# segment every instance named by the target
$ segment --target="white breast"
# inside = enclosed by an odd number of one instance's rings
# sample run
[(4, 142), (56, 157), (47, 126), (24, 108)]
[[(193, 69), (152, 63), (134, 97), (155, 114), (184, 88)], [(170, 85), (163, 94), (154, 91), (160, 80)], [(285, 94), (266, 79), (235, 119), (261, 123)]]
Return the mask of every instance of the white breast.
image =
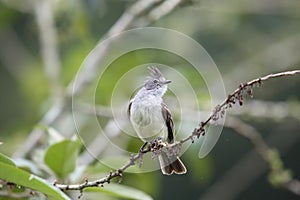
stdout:
[(163, 119), (161, 104), (161, 99), (157, 102), (152, 99), (147, 99), (149, 100), (139, 101), (133, 101), (131, 106), (131, 110), (130, 112), (131, 114), (130, 119), (133, 126), (139, 137), (144, 141), (148, 141), (148, 142), (155, 138), (161, 137), (165, 139), (167, 135), (167, 129), (164, 118)]

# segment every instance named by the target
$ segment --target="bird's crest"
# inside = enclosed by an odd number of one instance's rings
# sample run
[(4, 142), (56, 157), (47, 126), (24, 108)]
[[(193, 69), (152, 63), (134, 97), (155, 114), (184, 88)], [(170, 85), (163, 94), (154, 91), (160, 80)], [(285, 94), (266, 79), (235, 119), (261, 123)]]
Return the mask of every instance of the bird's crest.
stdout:
[(163, 78), (163, 76), (159, 69), (158, 68), (154, 66), (149, 66), (151, 67), (148, 67), (149, 72), (152, 78), (159, 79)]

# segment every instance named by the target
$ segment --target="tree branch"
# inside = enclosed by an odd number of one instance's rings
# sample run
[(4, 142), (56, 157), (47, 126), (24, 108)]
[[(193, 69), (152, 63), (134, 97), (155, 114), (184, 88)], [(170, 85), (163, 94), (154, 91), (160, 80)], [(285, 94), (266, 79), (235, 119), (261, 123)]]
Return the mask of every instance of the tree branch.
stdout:
[(48, 0), (39, 0), (34, 2), (34, 14), (39, 30), (40, 45), (44, 66), (45, 73), (49, 80), (51, 88), (52, 93), (54, 97), (59, 97), (61, 93), (60, 68), (60, 64), (59, 53), (57, 47), (57, 34), (54, 19), (53, 13), (52, 2)]
[(211, 120), (215, 121), (224, 116), (227, 109), (232, 107), (237, 101), (241, 107), (243, 104), (245, 90), (249, 96), (252, 97), (253, 95), (253, 87), (256, 86), (261, 86), (262, 83), (268, 80), (285, 76), (292, 76), (298, 74), (300, 74), (300, 70), (294, 70), (292, 71), (288, 71), (274, 74), (270, 74), (263, 77), (258, 78), (245, 83), (241, 83), (239, 87), (232, 93), (228, 95), (228, 96), (221, 104), (217, 105), (212, 113), (208, 118), (206, 121), (199, 123), (199, 127), (195, 128), (192, 134), (186, 138), (181, 140), (180, 142), (183, 143), (189, 140), (193, 141), (195, 137), (199, 138), (201, 134), (205, 134), (205, 130), (204, 128)]
[[(83, 182), (85, 183), (72, 185), (62, 184), (55, 183), (55, 186), (63, 190), (78, 190), (82, 191), (84, 188), (91, 187), (103, 186), (104, 183), (109, 183), (113, 178), (117, 177), (121, 178), (124, 171), (131, 166), (135, 165), (135, 161), (142, 158), (142, 155), (150, 152), (155, 153), (159, 152), (162, 148), (166, 148), (172, 152), (177, 152), (175, 148), (180, 148), (182, 144), (190, 140), (193, 142), (195, 138), (199, 138), (201, 135), (205, 136), (205, 128), (211, 120), (215, 121), (224, 116), (227, 109), (232, 107), (232, 106), (237, 100), (241, 106), (243, 104), (244, 92), (246, 91), (252, 98), (253, 92), (252, 90), (255, 85), (261, 86), (262, 83), (268, 80), (285, 76), (293, 76), (297, 74), (300, 74), (300, 70), (295, 70), (293, 71), (288, 71), (274, 74), (270, 74), (266, 76), (255, 79), (240, 85), (233, 93), (229, 94), (227, 98), (219, 105), (217, 105), (212, 113), (206, 121), (200, 123), (199, 127), (194, 129), (190, 136), (186, 138), (176, 142), (169, 144), (165, 142), (160, 140), (156, 140), (144, 151), (137, 154), (129, 159), (128, 163), (116, 170), (105, 177), (91, 182), (87, 181)], [(265, 161), (269, 162), (271, 158), (268, 151), (268, 147), (259, 135), (255, 134), (254, 129), (244, 126), (242, 129), (248, 131), (243, 135), (255, 144), (257, 150), (261, 155)], [(298, 189), (296, 187), (298, 182), (294, 180), (285, 184), (288, 189), (295, 193)]]
[(55, 182), (54, 185), (62, 190), (78, 190), (82, 191), (84, 188), (91, 187), (99, 187), (99, 186), (103, 187), (103, 184), (106, 183), (110, 183), (110, 181), (114, 178), (119, 177), (119, 184), (122, 180), (122, 176), (124, 171), (131, 166), (135, 165), (135, 162), (143, 157), (141, 156), (151, 151), (151, 150), (149, 147), (148, 149), (135, 155), (132, 155), (129, 160), (125, 165), (118, 169), (114, 171), (112, 171), (106, 176), (100, 179), (93, 181), (89, 182), (87, 179), (84, 183), (71, 185), (61, 184)]
[(150, 24), (156, 21), (169, 13), (179, 5), (185, 1), (187, 0), (166, 0), (158, 6), (150, 11), (149, 13), (140, 19), (139, 20), (139, 24), (143, 24), (145, 25)]

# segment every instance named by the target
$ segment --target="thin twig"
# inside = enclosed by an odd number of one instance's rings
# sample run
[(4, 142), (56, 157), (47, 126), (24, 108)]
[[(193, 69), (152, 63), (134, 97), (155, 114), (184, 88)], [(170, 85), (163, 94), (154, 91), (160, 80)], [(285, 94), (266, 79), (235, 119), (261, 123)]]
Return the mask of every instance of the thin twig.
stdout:
[[(135, 164), (135, 161), (142, 157), (142, 155), (151, 152), (155, 153), (163, 148), (175, 148), (190, 140), (193, 142), (195, 138), (198, 138), (205, 133), (205, 126), (207, 126), (211, 120), (216, 120), (220, 117), (223, 117), (225, 110), (232, 107), (231, 103), (232, 105), (236, 100), (242, 101), (243, 93), (246, 90), (248, 95), (252, 96), (253, 94), (252, 88), (256, 85), (261, 85), (265, 81), (275, 78), (286, 76), (292, 76), (298, 74), (300, 74), (300, 70), (293, 70), (295, 71), (290, 71), (273, 74), (268, 75), (260, 78), (255, 79), (246, 83), (242, 84), (232, 93), (219, 105), (217, 105), (212, 113), (206, 121), (200, 123), (200, 126), (193, 131), (190, 136), (182, 140), (175, 142), (172, 144), (168, 144), (161, 141), (157, 144), (148, 146), (148, 149), (142, 153), (140, 152), (134, 156), (130, 158), (129, 162), (114, 172), (111, 173), (105, 177), (95, 181), (90, 182), (86, 181), (85, 183), (74, 185), (59, 184), (55, 183), (58, 188), (65, 190), (81, 190), (87, 187), (96, 187), (105, 183), (109, 183), (113, 178), (122, 176), (122, 174), (126, 169)], [(265, 154), (265, 152), (268, 147), (261, 138), (256, 135), (253, 138), (252, 134), (246, 135), (252, 142), (258, 146), (257, 149), (258, 151), (267, 162), (269, 161), (268, 154)], [(255, 130), (248, 127), (243, 128), (248, 131), (252, 132)], [(240, 105), (243, 104), (240, 101)], [(251, 89), (251, 92), (248, 91)]]
[(120, 177), (119, 182), (123, 181), (122, 180), (122, 176), (124, 171), (131, 166), (135, 165), (135, 162), (141, 158), (142, 158), (143, 154), (145, 154), (151, 151), (151, 149), (150, 148), (146, 149), (146, 150), (135, 155), (130, 157), (129, 161), (123, 166), (120, 168), (114, 171), (109, 173), (106, 177), (93, 181), (90, 181), (90, 182), (86, 180), (84, 183), (71, 185), (62, 184), (54, 183), (54, 185), (62, 190), (78, 190), (82, 191), (84, 188), (91, 187), (96, 187), (103, 186), (104, 183), (110, 183), (110, 182), (113, 178)]
[(206, 126), (211, 120), (215, 121), (217, 120), (225, 114), (225, 111), (237, 102), (239, 102), (239, 105), (243, 105), (244, 92), (246, 91), (248, 95), (252, 97), (253, 93), (253, 87), (256, 86), (260, 86), (263, 82), (267, 80), (284, 76), (292, 76), (298, 74), (300, 74), (300, 70), (293, 70), (295, 71), (290, 71), (282, 72), (274, 74), (270, 74), (263, 77), (258, 78), (245, 83), (240, 84), (239, 88), (238, 88), (232, 93), (228, 95), (228, 96), (221, 104), (217, 105), (212, 113), (208, 118), (206, 121), (200, 123), (198, 127), (194, 129), (193, 134), (192, 134), (184, 139), (183, 139), (179, 142), (183, 143), (189, 140), (193, 141), (195, 137), (199, 138), (201, 134), (205, 134), (205, 131), (204, 126)]
[(139, 24), (147, 25), (152, 23), (156, 21), (164, 16), (168, 14), (179, 5), (187, 0), (167, 0), (165, 1), (155, 8), (145, 16), (140, 19), (139, 20)]
[(129, 28), (132, 26), (134, 21), (142, 14), (147, 10), (157, 3), (163, 1), (161, 0), (140, 0), (135, 3), (126, 10), (115, 24), (111, 27), (106, 36), (109, 37), (115, 34), (117, 34)]

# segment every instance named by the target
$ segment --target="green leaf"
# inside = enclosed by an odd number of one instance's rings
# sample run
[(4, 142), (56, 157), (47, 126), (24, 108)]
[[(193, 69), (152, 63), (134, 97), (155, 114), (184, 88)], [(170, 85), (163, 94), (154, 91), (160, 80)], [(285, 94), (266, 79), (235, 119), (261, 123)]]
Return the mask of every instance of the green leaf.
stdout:
[(64, 178), (72, 172), (73, 172), (76, 166), (76, 161), (81, 145), (81, 143), (77, 140), (70, 140), (68, 139), (61, 142), (57, 143), (54, 144), (49, 147), (45, 155), (44, 160), (45, 162), (52, 171), (60, 178)]
[(39, 177), (29, 173), (12, 165), (2, 162), (0, 162), (0, 179), (17, 184), (18, 185), (33, 189), (34, 190), (39, 191), (47, 195), (52, 199), (63, 200), (68, 200), (70, 199), (67, 195), (57, 188), (46, 181)]
[(146, 200), (152, 200), (153, 198), (149, 195), (144, 192), (137, 189), (131, 187), (118, 184), (110, 183), (111, 184), (106, 184), (104, 187), (90, 188), (85, 189), (86, 192), (98, 192), (107, 194), (112, 196), (119, 197), (126, 199)]
[(4, 163), (9, 165), (16, 166), (14, 162), (8, 157), (5, 155), (1, 153), (0, 154), (0, 162)]

